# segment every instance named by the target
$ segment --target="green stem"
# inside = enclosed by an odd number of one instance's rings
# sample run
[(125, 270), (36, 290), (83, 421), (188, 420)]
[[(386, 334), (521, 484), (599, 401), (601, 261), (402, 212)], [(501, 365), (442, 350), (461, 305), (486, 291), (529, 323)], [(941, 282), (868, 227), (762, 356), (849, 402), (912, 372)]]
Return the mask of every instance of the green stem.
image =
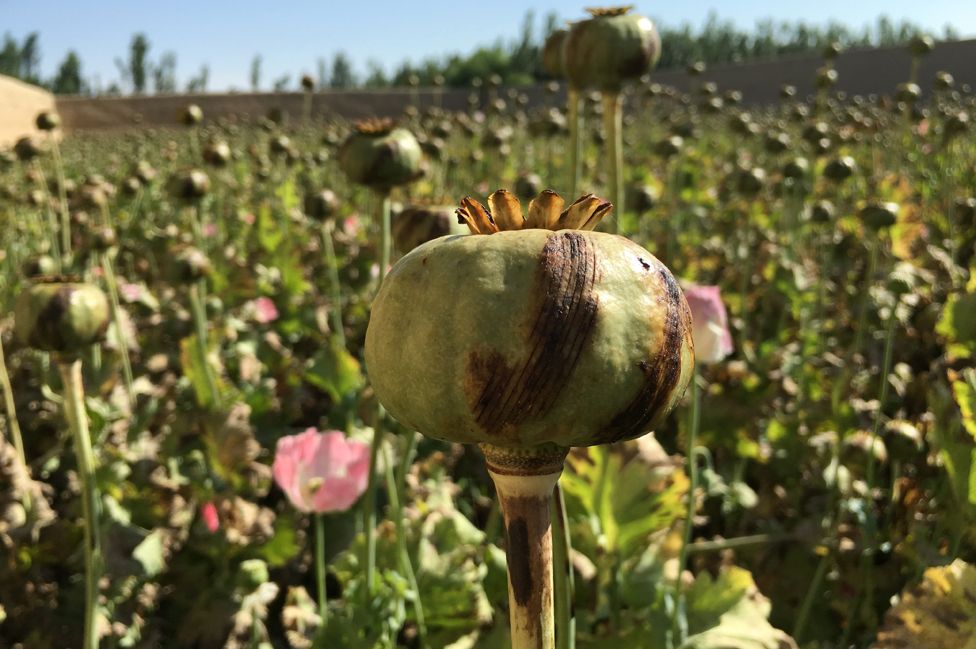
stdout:
[(771, 543), (777, 543), (796, 539), (795, 535), (789, 534), (758, 534), (712, 541), (700, 541), (691, 543), (687, 546), (688, 554), (704, 552), (718, 551)]
[(815, 599), (820, 595), (820, 584), (823, 582), (829, 562), (830, 555), (827, 553), (820, 558), (816, 571), (802, 603), (792, 634), (797, 643), (801, 643), (803, 634)]
[(100, 536), (97, 531), (99, 512), (97, 486), (94, 479), (94, 456), (91, 443), (80, 360), (59, 360), (58, 365), (64, 386), (64, 400), (65, 414), (74, 440), (79, 478), (81, 483), (84, 522), (85, 596), (84, 629), (83, 649), (98, 649), (96, 610), (99, 594), (98, 587), (101, 565), (101, 549)]
[(72, 249), (70, 223), (70, 218), (66, 193), (64, 167), (59, 145), (57, 140), (52, 133), (51, 138), (53, 155), (54, 155), (56, 175), (58, 184), (58, 191), (61, 225), (61, 242), (63, 253), (69, 260), (72, 255)]
[(693, 521), (696, 509), (696, 494), (698, 483), (698, 474), (695, 450), (700, 422), (701, 396), (700, 376), (697, 366), (692, 381), (692, 407), (687, 446), (687, 468), (689, 476), (689, 485), (687, 509), (683, 535), (683, 540), (679, 556), (678, 569), (675, 585), (675, 600), (676, 604), (673, 611), (672, 624), (673, 633), (679, 645), (686, 640), (688, 633), (684, 596), (681, 590), (682, 575), (686, 566), (693, 530)]
[(385, 459), (385, 477), (390, 497), (390, 503), (393, 513), (392, 518), (395, 524), (398, 565), (400, 570), (414, 594), (414, 605), (420, 646), (425, 646), (426, 630), (425, 617), (419, 587), (410, 557), (406, 541), (406, 532), (404, 524), (403, 502), (393, 469), (394, 463), (388, 448)]
[[(383, 431), (382, 427), (383, 413), (382, 405), (377, 404), (377, 410), (375, 414), (374, 433), (371, 444), (368, 480), (364, 499), (363, 522), (365, 538), (365, 575), (367, 586), (364, 592), (367, 598), (375, 594), (376, 537), (375, 539), (376, 517), (377, 468), (379, 452), (383, 439)], [(391, 204), (389, 191), (379, 194), (380, 204), (379, 224), (381, 236), (380, 245), (380, 256), (379, 281), (381, 286), (389, 264), (391, 239), (390, 232)]]
[(567, 93), (568, 107), (568, 121), (570, 145), (569, 193), (571, 200), (575, 200), (581, 179), (581, 131), (583, 124), (583, 118), (581, 110), (581, 96), (579, 90), (569, 86)]
[(316, 579), (319, 613), (321, 620), (321, 627), (320, 632), (326, 628), (328, 617), (326, 578), (324, 519), (323, 513), (315, 513), (315, 551)]
[(123, 373), (130, 409), (135, 407), (136, 399), (134, 388), (134, 379), (129, 355), (127, 335), (122, 321), (117, 279), (114, 272), (113, 263), (108, 253), (102, 253), (102, 265), (109, 292), (112, 314), (116, 327), (117, 340), (119, 347), (120, 358), (122, 363)]
[(47, 219), (52, 255), (55, 261), (58, 273), (63, 272), (63, 265), (62, 252), (57, 233), (58, 231), (58, 224), (50, 205), (50, 194), (46, 178), (42, 167), (36, 159), (33, 162), (34, 167), (40, 178), (43, 193), (45, 201), (44, 209)]
[(0, 337), (0, 388), (3, 392), (6, 416), (15, 449), (21, 464), (27, 467), (26, 458), (21, 429), (20, 429), (13, 392), (6, 366), (2, 340)]
[(564, 495), (561, 486), (557, 481), (553, 494), (552, 528), (553, 550), (554, 606), (556, 628), (555, 633), (557, 649), (574, 649), (576, 644), (575, 595), (574, 573), (570, 559), (571, 541), (570, 531), (568, 527)]
[(609, 184), (609, 200), (614, 206), (617, 217), (610, 222), (610, 229), (612, 233), (619, 233), (620, 222), (624, 215), (625, 209), (622, 182), (623, 169), (622, 114), (622, 107), (621, 96), (619, 92), (604, 91), (602, 95), (604, 126), (607, 145), (607, 161)]
[(323, 245), (325, 250), (327, 267), (330, 279), (333, 306), (330, 312), (332, 327), (341, 347), (345, 349), (346, 343), (342, 315), (342, 294), (338, 266), (333, 239), (334, 223), (330, 219), (323, 224), (322, 233)]
[(867, 270), (863, 285), (865, 289), (862, 293), (862, 297), (859, 309), (854, 346), (851, 352), (852, 356), (858, 354), (861, 350), (865, 333), (868, 305), (870, 298), (870, 291), (868, 290), (872, 285), (877, 268), (879, 244), (875, 241), (869, 239), (866, 243), (869, 248), (869, 256)]
[(191, 308), (196, 329), (196, 342), (198, 349), (198, 353), (202, 362), (206, 381), (211, 398), (210, 402), (215, 409), (220, 409), (222, 405), (221, 397), (209, 358), (209, 347), (208, 342), (207, 319), (203, 299), (203, 287), (206, 281), (202, 279), (190, 287)]

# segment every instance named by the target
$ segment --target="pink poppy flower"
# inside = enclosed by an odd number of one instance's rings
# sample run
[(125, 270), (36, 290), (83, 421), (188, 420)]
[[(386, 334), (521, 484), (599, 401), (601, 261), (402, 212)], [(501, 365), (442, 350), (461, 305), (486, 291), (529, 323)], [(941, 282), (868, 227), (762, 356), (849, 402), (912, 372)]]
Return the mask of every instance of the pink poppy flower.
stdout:
[(142, 290), (139, 285), (125, 282), (119, 283), (119, 291), (124, 300), (131, 303), (139, 300), (142, 295)]
[(252, 315), (255, 321), (260, 324), (267, 324), (275, 321), (279, 318), (279, 313), (274, 302), (270, 298), (262, 296), (248, 303), (248, 310)]
[(215, 504), (213, 501), (209, 501), (201, 505), (200, 512), (205, 525), (211, 533), (215, 533), (219, 528), (219, 518), (217, 509)]
[(253, 225), (256, 221), (256, 217), (253, 213), (247, 212), (249, 213), (243, 213), (240, 217), (241, 221), (248, 225)]
[(718, 286), (692, 286), (684, 291), (693, 319), (693, 337), (696, 361), (702, 364), (713, 364), (721, 361), (732, 353), (733, 349), (732, 337), (729, 329), (727, 313)]
[(341, 431), (319, 432), (313, 427), (300, 434), (283, 437), (278, 441), (272, 471), (276, 482), (296, 508), (304, 512), (326, 513), (348, 510), (366, 490), (369, 466), (369, 446), (362, 442), (348, 439)]
[(202, 226), (202, 232), (203, 236), (208, 237), (212, 237), (216, 235), (218, 231), (216, 224), (212, 223), (207, 223)]

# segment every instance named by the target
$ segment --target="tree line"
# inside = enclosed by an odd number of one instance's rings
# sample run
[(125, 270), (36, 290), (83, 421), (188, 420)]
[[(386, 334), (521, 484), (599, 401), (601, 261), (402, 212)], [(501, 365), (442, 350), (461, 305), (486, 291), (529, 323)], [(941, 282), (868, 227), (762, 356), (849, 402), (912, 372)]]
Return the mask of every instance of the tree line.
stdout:
[[(537, 22), (534, 12), (527, 12), (518, 37), (509, 40), (501, 39), (468, 53), (426, 58), (418, 62), (404, 61), (389, 72), (377, 61), (367, 61), (363, 71), (358, 71), (348, 55), (341, 51), (334, 54), (329, 63), (324, 57), (316, 60), (314, 75), (307, 71), (283, 75), (264, 83), (261, 55), (255, 55), (250, 64), (249, 84), (252, 91), (268, 90), (283, 91), (299, 89), (302, 76), (309, 73), (320, 88), (382, 87), (440, 83), (461, 88), (496, 74), (507, 85), (526, 85), (547, 79), (540, 62), (540, 51), (547, 37), (561, 24), (554, 13)], [(924, 30), (909, 21), (896, 22), (882, 15), (873, 25), (855, 28), (836, 22), (820, 25), (799, 21), (760, 20), (751, 28), (743, 28), (712, 13), (702, 26), (659, 27), (662, 42), (661, 69), (679, 68), (701, 60), (705, 64), (728, 63), (820, 52), (829, 43), (839, 42), (845, 47), (882, 47), (903, 44)], [(0, 53), (0, 73), (48, 88), (56, 94), (139, 94), (208, 91), (209, 69), (205, 64), (180, 87), (177, 78), (177, 54), (169, 50), (155, 55), (146, 34), (133, 35), (127, 54), (114, 60), (119, 77), (107, 80), (85, 75), (81, 59), (75, 50), (68, 51), (52, 78), (42, 78), (40, 35), (34, 31), (20, 41), (6, 33)], [(951, 25), (946, 25), (940, 38), (951, 41), (960, 37)]]

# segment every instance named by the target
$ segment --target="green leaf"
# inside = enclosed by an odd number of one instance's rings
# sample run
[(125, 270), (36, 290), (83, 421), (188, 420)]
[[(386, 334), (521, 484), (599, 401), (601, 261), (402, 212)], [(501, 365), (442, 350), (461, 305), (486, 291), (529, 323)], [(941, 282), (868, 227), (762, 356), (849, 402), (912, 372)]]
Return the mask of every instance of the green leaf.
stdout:
[(285, 235), (285, 229), (275, 222), (271, 207), (268, 203), (263, 203), (257, 208), (256, 219), (256, 230), (258, 243), (263, 248), (265, 252), (272, 252), (277, 249)]
[(220, 363), (218, 351), (214, 342), (211, 341), (205, 356), (194, 334), (180, 341), (181, 357), (181, 364), (184, 376), (189, 380), (194, 392), (197, 402), (201, 407), (209, 409), (215, 405), (213, 396), (208, 382), (206, 370), (208, 363), (218, 391), (222, 396), (229, 392), (229, 387), (222, 378), (222, 364)]
[(906, 647), (915, 647), (927, 649), (976, 649), (976, 568), (958, 558), (951, 565), (927, 569), (920, 585), (908, 587), (902, 592), (899, 602), (885, 615), (885, 624), (879, 632), (873, 649), (900, 649)]
[(666, 528), (684, 514), (683, 498), (688, 486), (685, 474), (667, 459), (655, 465), (647, 461), (635, 442), (611, 447), (592, 447), (577, 449), (570, 454), (561, 482), (567, 497), (570, 520), (586, 524), (573, 526), (589, 536), (585, 541), (592, 557), (598, 548), (626, 557), (646, 545), (646, 539), (652, 533)]
[(306, 370), (305, 379), (311, 384), (327, 393), (334, 402), (340, 402), (344, 396), (360, 389), (364, 385), (364, 380), (359, 362), (334, 339), (330, 339), (329, 344), (321, 349), (313, 358), (310, 367)]
[(259, 554), (271, 567), (284, 566), (300, 552), (301, 548), (297, 541), (296, 526), (293, 516), (284, 514), (277, 517), (274, 524), (274, 532), (271, 538), (257, 549)]
[(165, 570), (164, 530), (157, 529), (148, 534), (136, 547), (133, 551), (132, 555), (141, 565), (147, 577), (152, 577)]
[(935, 331), (947, 340), (947, 354), (951, 360), (976, 357), (976, 292), (971, 292), (951, 295), (947, 301), (939, 321)]

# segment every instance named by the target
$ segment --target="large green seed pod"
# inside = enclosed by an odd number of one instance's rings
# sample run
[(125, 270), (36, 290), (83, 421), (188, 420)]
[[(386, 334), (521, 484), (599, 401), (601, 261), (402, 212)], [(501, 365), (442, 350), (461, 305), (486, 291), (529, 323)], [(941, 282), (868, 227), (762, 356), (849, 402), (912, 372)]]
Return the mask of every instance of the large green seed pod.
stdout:
[(637, 79), (648, 72), (656, 64), (661, 52), (660, 36), (653, 22), (645, 17), (629, 13), (630, 7), (604, 9), (589, 9), (591, 18), (574, 24), (565, 38), (563, 54), (564, 75), (575, 88), (595, 88), (615, 92), (619, 91), (625, 81)]
[(402, 128), (394, 128), (392, 120), (368, 120), (357, 123), (354, 131), (342, 145), (339, 151), (339, 165), (351, 181), (379, 190), (385, 190), (414, 181), (422, 174), (422, 152), (419, 143), (410, 131)]
[(19, 340), (24, 344), (40, 350), (74, 356), (86, 347), (103, 339), (110, 321), (110, 313), (108, 301), (102, 290), (93, 285), (63, 281), (53, 281), (33, 284), (22, 291), (18, 297), (15, 307), (15, 332)]
[(478, 443), (533, 455), (533, 449), (595, 445), (635, 438), (654, 429), (680, 399), (691, 377), (694, 363), (690, 312), (682, 292), (669, 270), (645, 249), (623, 237), (590, 231), (613, 206), (590, 194), (561, 212), (564, 201), (547, 189), (530, 203), (526, 219), (514, 195), (501, 189), (490, 197), (491, 212), (467, 197), (458, 213), (476, 235), (442, 237), (417, 248), (394, 265), (373, 302), (365, 349), (369, 375), (380, 402), (403, 424), (433, 438), (464, 443)]

